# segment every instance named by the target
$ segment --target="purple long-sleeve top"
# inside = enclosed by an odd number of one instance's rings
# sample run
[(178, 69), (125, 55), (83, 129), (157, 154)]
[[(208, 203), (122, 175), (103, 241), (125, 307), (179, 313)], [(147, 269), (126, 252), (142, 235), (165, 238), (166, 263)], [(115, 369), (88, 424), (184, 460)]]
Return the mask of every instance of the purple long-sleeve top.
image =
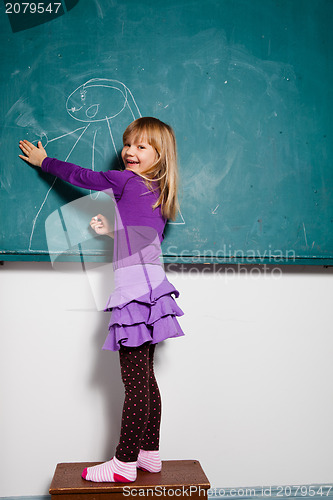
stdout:
[(86, 189), (106, 192), (115, 203), (115, 220), (110, 222), (114, 227), (114, 253), (113, 262), (115, 268), (144, 263), (160, 264), (161, 249), (160, 244), (164, 238), (163, 233), (167, 220), (161, 213), (161, 205), (153, 210), (152, 206), (158, 199), (160, 191), (156, 181), (152, 183), (154, 191), (149, 190), (140, 176), (130, 170), (119, 171), (115, 170), (97, 172), (66, 162), (47, 157), (43, 161), (41, 167), (43, 171), (51, 174), (75, 186)]

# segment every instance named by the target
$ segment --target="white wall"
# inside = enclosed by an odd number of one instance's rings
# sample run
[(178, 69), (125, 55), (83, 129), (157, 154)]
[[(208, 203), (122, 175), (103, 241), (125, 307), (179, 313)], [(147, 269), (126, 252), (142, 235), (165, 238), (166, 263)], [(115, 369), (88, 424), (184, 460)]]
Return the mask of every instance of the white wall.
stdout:
[[(324, 483), (332, 482), (333, 444), (332, 426), (333, 416), (332, 380), (333, 376), (333, 309), (332, 305), (333, 269), (301, 267), (282, 267), (282, 273), (260, 275), (257, 267), (233, 274), (223, 272), (225, 268), (216, 266), (211, 273), (203, 273), (204, 265), (186, 270), (171, 268), (167, 276), (181, 292), (178, 302), (186, 314), (179, 320), (187, 336), (165, 342), (157, 348), (156, 370), (162, 394), (163, 410), (161, 449), (162, 459), (199, 459), (213, 486), (224, 487)], [(85, 274), (78, 264), (62, 264), (55, 270), (47, 263), (6, 263), (0, 269), (1, 338), (0, 361), (1, 390), (0, 465), (0, 496), (47, 495), (55, 465), (60, 462), (108, 460), (112, 457), (119, 435), (123, 394), (117, 353), (101, 351), (106, 334), (109, 314), (96, 311), (94, 293)]]

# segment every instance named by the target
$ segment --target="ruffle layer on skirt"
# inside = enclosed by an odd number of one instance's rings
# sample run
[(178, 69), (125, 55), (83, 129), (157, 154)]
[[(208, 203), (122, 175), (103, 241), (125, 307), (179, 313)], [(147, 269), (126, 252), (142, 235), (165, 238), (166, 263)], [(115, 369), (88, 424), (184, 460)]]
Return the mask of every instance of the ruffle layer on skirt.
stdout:
[(109, 333), (103, 347), (104, 350), (118, 351), (121, 345), (132, 347), (139, 346), (148, 341), (154, 344), (162, 341), (168, 338), (185, 336), (176, 317), (184, 314), (172, 295), (179, 296), (179, 292), (168, 280), (163, 270), (153, 266), (145, 266), (145, 276), (142, 275), (142, 268), (134, 266), (126, 270), (122, 269), (116, 273), (116, 289), (109, 299), (105, 311), (112, 311), (109, 326)]
[(142, 345), (144, 343), (149, 341), (154, 344), (173, 337), (179, 337), (184, 335), (176, 316), (181, 316), (184, 314), (171, 295), (163, 295), (153, 304), (146, 304), (141, 302), (133, 301), (122, 307), (115, 307), (112, 311), (109, 326), (109, 333), (103, 347), (104, 350), (111, 350), (115, 351), (119, 350), (121, 345), (133, 347)]
[(179, 292), (168, 280), (163, 269), (159, 266), (145, 265), (147, 266), (134, 266), (127, 268), (116, 270), (115, 275), (115, 290), (110, 296), (104, 311), (110, 311), (116, 307), (121, 308), (133, 301), (149, 304), (153, 304), (161, 297), (173, 293), (177, 299)]

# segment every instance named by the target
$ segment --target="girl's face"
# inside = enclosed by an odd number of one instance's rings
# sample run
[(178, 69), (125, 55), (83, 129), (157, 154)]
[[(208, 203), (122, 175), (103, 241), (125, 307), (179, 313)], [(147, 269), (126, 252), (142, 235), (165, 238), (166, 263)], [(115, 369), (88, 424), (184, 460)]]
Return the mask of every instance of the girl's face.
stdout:
[(130, 136), (125, 144), (124, 144), (121, 155), (126, 169), (133, 170), (134, 172), (143, 173), (149, 168), (158, 160), (158, 156), (156, 150), (149, 144), (144, 140), (139, 140), (135, 139)]

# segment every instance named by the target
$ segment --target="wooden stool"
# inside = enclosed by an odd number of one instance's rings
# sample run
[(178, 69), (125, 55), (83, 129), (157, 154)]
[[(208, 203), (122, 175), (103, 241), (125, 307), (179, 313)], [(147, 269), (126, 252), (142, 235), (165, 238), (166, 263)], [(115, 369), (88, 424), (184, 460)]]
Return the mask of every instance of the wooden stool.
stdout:
[(50, 488), (51, 500), (123, 500), (135, 497), (189, 497), (193, 499), (207, 499), (207, 492), (210, 487), (209, 481), (203, 471), (199, 462), (195, 460), (162, 461), (162, 470), (158, 473), (151, 473), (138, 470), (137, 481), (130, 483), (95, 483), (82, 479), (81, 474), (84, 468), (94, 466), (98, 463), (62, 463), (57, 465)]

